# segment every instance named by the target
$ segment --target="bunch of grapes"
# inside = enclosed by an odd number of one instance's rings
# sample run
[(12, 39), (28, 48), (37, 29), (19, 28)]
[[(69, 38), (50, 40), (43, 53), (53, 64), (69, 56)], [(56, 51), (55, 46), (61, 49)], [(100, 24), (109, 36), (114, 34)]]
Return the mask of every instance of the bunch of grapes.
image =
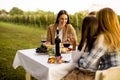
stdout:
[(36, 49), (36, 53), (47, 53), (47, 47), (43, 45), (42, 45)]

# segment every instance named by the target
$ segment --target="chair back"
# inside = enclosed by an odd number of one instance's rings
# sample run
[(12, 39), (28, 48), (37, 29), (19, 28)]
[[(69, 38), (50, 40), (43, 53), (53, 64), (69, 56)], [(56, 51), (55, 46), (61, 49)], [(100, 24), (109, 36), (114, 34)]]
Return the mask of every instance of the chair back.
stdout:
[(111, 67), (111, 68), (104, 70), (100, 70), (96, 71), (95, 78), (95, 80), (120, 80), (120, 67)]

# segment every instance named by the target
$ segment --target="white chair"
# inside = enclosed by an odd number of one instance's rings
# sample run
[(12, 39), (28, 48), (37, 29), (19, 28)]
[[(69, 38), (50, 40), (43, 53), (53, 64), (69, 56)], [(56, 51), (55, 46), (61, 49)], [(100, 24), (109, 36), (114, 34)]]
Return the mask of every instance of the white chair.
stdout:
[(120, 67), (111, 67), (111, 68), (104, 70), (100, 70), (96, 71), (95, 78), (95, 80), (120, 80)]

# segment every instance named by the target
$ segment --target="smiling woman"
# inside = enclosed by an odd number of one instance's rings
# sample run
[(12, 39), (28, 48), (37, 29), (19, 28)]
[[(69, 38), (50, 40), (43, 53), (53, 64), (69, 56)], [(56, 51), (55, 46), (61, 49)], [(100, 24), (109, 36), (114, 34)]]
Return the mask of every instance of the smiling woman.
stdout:
[(66, 10), (60, 10), (58, 13), (56, 20), (56, 22), (52, 24), (49, 25), (47, 32), (47, 39), (46, 46), (49, 45), (54, 45), (55, 43), (55, 39), (57, 35), (57, 31), (60, 33), (58, 35), (61, 41), (61, 43), (64, 43), (65, 41), (70, 42), (68, 43), (72, 45), (74, 50), (76, 49), (77, 41), (77, 37), (76, 32), (74, 28), (69, 22), (69, 16)]

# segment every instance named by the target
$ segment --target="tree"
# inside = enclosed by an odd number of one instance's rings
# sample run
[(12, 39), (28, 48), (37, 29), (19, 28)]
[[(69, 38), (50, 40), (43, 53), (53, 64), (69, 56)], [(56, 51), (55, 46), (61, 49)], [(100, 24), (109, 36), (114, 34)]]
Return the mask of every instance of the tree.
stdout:
[(0, 10), (0, 15), (7, 15), (9, 13), (5, 10), (4, 9)]
[(24, 11), (16, 7), (14, 7), (10, 10), (9, 14), (12, 15), (23, 15)]

